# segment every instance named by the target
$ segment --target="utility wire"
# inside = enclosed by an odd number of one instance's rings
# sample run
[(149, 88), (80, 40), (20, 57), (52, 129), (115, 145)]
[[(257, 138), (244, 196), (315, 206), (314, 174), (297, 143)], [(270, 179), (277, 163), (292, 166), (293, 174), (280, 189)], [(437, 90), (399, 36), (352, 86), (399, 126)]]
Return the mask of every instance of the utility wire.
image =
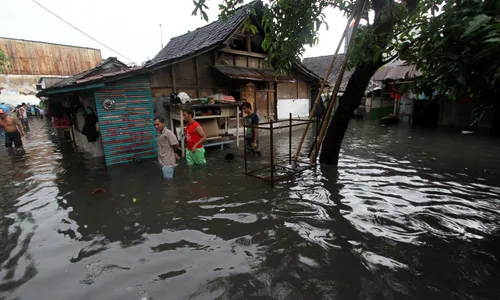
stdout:
[(41, 7), (56, 17), (70, 26), (88, 37), (106, 48), (122, 57), (126, 59), (132, 63), (135, 64), (132, 60), (123, 55), (101, 42), (97, 40), (91, 36), (73, 25), (59, 16), (55, 13), (50, 10), (35, 0), (31, 0)]

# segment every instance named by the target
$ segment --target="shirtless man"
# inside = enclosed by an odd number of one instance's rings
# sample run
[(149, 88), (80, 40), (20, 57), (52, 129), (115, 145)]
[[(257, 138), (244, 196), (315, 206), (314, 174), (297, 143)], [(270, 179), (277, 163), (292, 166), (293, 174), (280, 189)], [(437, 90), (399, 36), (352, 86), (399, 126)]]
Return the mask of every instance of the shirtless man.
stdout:
[(22, 125), (23, 126), (26, 128), (28, 128), (28, 124), (27, 113), (26, 103), (23, 102), (21, 107), (19, 109), (19, 118)]
[(23, 129), (21, 123), (16, 119), (8, 116), (3, 109), (0, 109), (0, 127), (3, 127), (5, 134), (5, 144), (6, 148), (10, 149), (13, 143), (16, 148), (22, 148), (23, 145), (21, 137), (24, 136)]

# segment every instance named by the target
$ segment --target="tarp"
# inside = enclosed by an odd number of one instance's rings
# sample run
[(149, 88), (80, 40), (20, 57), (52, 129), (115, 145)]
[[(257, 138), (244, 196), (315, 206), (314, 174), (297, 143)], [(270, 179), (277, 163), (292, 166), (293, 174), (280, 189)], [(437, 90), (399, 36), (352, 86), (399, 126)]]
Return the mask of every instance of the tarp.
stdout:
[(29, 103), (33, 105), (38, 105), (40, 101), (40, 99), (33, 95), (20, 95), (0, 94), (0, 103), (10, 104), (11, 105), (15, 106), (20, 105), (24, 102), (25, 103)]
[(10, 110), (11, 112), (11, 107), (8, 105), (4, 104), (0, 104), (0, 109), (1, 109), (7, 114), (9, 114)]

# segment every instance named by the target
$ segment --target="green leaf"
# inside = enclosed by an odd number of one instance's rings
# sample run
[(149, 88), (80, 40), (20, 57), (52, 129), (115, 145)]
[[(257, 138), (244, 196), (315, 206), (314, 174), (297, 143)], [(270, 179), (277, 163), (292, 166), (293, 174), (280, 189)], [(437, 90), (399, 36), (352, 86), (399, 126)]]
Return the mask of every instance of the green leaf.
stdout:
[(491, 38), (484, 41), (486, 43), (498, 43), (500, 42), (500, 38)]
[(462, 38), (469, 36), (472, 33), (491, 20), (491, 17), (488, 16), (484, 14), (482, 14), (475, 16), (468, 24), (468, 26), (464, 33), (462, 34)]
[(384, 51), (382, 48), (381, 50), (379, 50), (373, 53), (372, 60), (373, 62), (377, 62), (380, 58), (380, 57)]
[(207, 13), (205, 11), (201, 11), (202, 16), (204, 20), (208, 22), (209, 19)]
[(253, 33), (251, 34), (255, 34), (253, 35), (257, 34), (258, 29), (257, 28), (255, 25), (251, 24), (249, 27), (251, 32)]

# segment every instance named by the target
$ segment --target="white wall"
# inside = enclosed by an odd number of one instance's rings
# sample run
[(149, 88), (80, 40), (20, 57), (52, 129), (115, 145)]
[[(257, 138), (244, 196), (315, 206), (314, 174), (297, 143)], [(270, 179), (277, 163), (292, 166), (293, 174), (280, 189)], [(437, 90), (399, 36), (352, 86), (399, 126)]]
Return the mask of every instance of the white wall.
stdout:
[(310, 99), (279, 99), (277, 104), (278, 114), (278, 119), (288, 119), (291, 112), (293, 117), (308, 117), (310, 110)]

